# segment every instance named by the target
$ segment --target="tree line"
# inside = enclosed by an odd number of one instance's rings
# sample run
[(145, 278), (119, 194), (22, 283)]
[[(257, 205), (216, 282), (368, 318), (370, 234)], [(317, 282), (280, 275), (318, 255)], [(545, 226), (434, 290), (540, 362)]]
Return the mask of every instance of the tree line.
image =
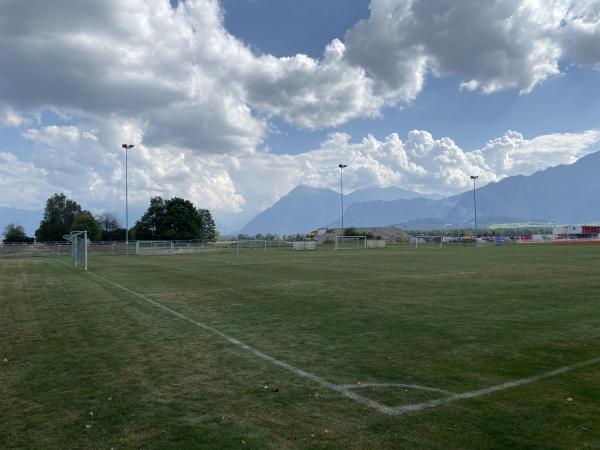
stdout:
[[(215, 240), (218, 235), (210, 210), (197, 208), (190, 201), (177, 197), (167, 199), (157, 196), (150, 199), (150, 205), (144, 214), (129, 231), (129, 238), (143, 240), (197, 240), (206, 241)], [(47, 200), (39, 228), (35, 231), (35, 240), (42, 242), (65, 240), (63, 237), (73, 231), (87, 231), (88, 237), (91, 241), (107, 240), (105, 241), (124, 240), (126, 231), (119, 223), (115, 216), (106, 212), (95, 217), (90, 211), (84, 209), (74, 200), (70, 199), (63, 193), (56, 193)], [(27, 236), (22, 226), (12, 223), (5, 228), (3, 242), (30, 242), (34, 239)]]

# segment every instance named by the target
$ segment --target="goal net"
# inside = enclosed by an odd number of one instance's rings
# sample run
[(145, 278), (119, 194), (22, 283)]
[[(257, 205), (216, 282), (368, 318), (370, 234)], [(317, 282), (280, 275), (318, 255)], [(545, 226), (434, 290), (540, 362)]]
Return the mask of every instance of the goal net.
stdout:
[(366, 249), (366, 236), (336, 236), (335, 245), (335, 250), (354, 249)]
[(88, 267), (88, 246), (87, 231), (74, 231), (62, 237), (70, 243), (70, 260), (73, 267), (87, 271)]

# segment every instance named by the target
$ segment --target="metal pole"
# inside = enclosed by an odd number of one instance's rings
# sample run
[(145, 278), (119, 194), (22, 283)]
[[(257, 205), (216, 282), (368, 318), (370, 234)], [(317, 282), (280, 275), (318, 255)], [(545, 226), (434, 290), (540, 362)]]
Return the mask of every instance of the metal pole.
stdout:
[(126, 145), (125, 149), (126, 157), (125, 171), (126, 191), (126, 234), (125, 238), (126, 242), (126, 255), (128, 255), (128, 229), (129, 231), (128, 222), (128, 148)]
[(476, 193), (476, 180), (479, 176), (470, 176), (473, 181), (473, 189), (474, 209), (474, 219), (475, 239), (475, 243), (477, 243), (478, 230), (477, 227), (477, 214)]
[(341, 220), (342, 236), (344, 233), (344, 215), (343, 194), (343, 169), (341, 166), (340, 171), (340, 189), (341, 197), (340, 195), (341, 201)]
[(344, 164), (339, 164), (340, 172), (340, 188), (341, 210), (341, 234), (343, 237), (344, 233), (344, 212), (343, 191), (343, 169), (348, 166)]
[(125, 149), (126, 156), (125, 161), (125, 170), (126, 192), (126, 229), (125, 227), (126, 234), (125, 238), (126, 248), (126, 255), (128, 255), (128, 234), (129, 230), (128, 223), (128, 150), (135, 146), (132, 144), (122, 144), (122, 148)]

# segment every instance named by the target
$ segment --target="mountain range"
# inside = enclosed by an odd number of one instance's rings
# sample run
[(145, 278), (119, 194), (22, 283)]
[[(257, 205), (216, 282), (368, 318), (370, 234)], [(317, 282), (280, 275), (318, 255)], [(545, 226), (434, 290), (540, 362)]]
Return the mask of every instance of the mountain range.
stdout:
[[(258, 214), (243, 227), (240, 233), (252, 235), (259, 233), (289, 234), (306, 232), (319, 227), (325, 227), (333, 223), (340, 217), (341, 205), (341, 198), (339, 192), (323, 188), (315, 188), (304, 185), (299, 185), (279, 200), (272, 206)], [(380, 188), (373, 187), (354, 191), (348, 195), (344, 195), (344, 209), (356, 204), (365, 204), (376, 200), (390, 202), (398, 200), (424, 199), (422, 194), (396, 187)]]
[[(479, 224), (526, 222), (563, 223), (579, 223), (600, 221), (600, 152), (595, 152), (579, 159), (575, 163), (548, 168), (528, 176), (512, 176), (495, 183), (490, 183), (476, 190)], [(460, 194), (442, 198), (427, 197), (415, 192), (392, 187), (357, 190), (344, 196), (344, 226), (366, 227), (396, 225), (406, 228), (435, 228), (473, 226), (473, 191), (467, 191)], [(248, 234), (265, 233), (291, 234), (302, 233), (324, 226), (341, 226), (341, 202), (339, 193), (332, 190), (299, 185), (269, 208), (256, 215), (240, 232)]]
[[(526, 222), (572, 224), (600, 221), (600, 151), (583, 157), (572, 164), (552, 167), (527, 176), (512, 176), (495, 183), (490, 183), (477, 189), (478, 222), (481, 226), (500, 223), (522, 223)], [(405, 229), (434, 229), (473, 226), (473, 194), (471, 190), (456, 195), (440, 198), (394, 187), (361, 189), (344, 196), (344, 226), (369, 227), (395, 225)], [(341, 223), (341, 204), (339, 191), (301, 185), (296, 187), (270, 207), (258, 214), (241, 229), (240, 233), (253, 235), (259, 233), (291, 234), (304, 233), (322, 227), (339, 227)], [(0, 207), (0, 225), (15, 223), (23, 225), (30, 236), (38, 226), (43, 211)]]

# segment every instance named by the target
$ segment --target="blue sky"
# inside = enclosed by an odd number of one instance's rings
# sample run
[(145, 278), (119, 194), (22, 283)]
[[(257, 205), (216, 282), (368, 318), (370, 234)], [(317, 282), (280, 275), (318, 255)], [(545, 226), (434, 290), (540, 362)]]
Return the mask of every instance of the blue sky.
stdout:
[[(544, 81), (529, 95), (521, 95), (514, 89), (487, 95), (457, 89), (462, 79), (457, 77), (435, 78), (428, 80), (427, 86), (411, 104), (400, 107), (385, 108), (381, 118), (353, 120), (337, 129), (358, 138), (370, 133), (381, 137), (397, 131), (402, 136), (414, 129), (427, 129), (436, 137), (449, 136), (467, 150), (479, 149), (488, 141), (511, 129), (521, 131), (527, 138), (549, 133), (582, 131), (599, 126), (600, 108), (600, 95), (590, 95), (600, 84), (600, 71), (572, 66), (565, 62), (562, 68), (564, 75)], [(258, 52), (282, 56), (304, 53), (315, 58), (321, 57), (325, 46), (334, 38), (343, 39), (345, 32), (358, 21), (369, 17), (369, 0), (307, 0), (303, 1), (285, 0), (228, 0), (223, 2), (225, 12), (225, 25), (230, 32), (250, 45)], [(298, 153), (310, 148), (316, 148), (330, 130), (309, 131), (299, 130), (280, 121), (275, 121), (280, 134), (270, 135), (266, 142), (276, 153)]]
[(130, 200), (133, 211), (143, 211), (152, 195), (181, 196), (213, 211), (221, 228), (231, 232), (299, 184), (337, 189), (337, 162), (347, 162), (347, 189), (395, 186), (424, 193), (453, 194), (469, 188), (469, 174), (478, 173), (482, 184), (515, 175), (526, 175), (553, 165), (570, 163), (600, 147), (600, 94), (600, 1), (560, 0), (547, 5), (528, 0), (491, 0), (487, 3), (464, 0), (185, 0), (107, 0), (90, 5), (12, 0), (3, 5), (0, 24), (0, 208), (42, 210), (45, 199), (54, 192), (64, 192), (95, 213), (112, 212), (122, 219), (124, 177), (121, 142), (136, 144), (130, 156)]

